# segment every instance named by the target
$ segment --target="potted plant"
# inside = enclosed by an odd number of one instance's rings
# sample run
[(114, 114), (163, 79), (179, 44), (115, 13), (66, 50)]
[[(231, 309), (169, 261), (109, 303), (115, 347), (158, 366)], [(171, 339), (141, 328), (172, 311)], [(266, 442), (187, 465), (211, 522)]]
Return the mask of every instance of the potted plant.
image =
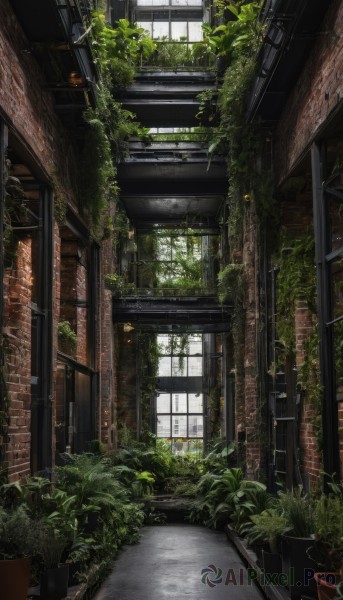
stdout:
[(40, 596), (47, 600), (59, 600), (66, 597), (68, 590), (69, 568), (68, 563), (62, 563), (62, 556), (69, 543), (63, 532), (59, 532), (56, 528), (48, 523), (43, 519), (37, 526), (36, 549), (42, 560), (43, 566), (40, 581)]
[(68, 549), (72, 544), (77, 531), (77, 523), (75, 507), (75, 496), (69, 496), (66, 492), (56, 489), (52, 494), (46, 497), (47, 506), (53, 507), (53, 512), (43, 516), (37, 523), (36, 549), (42, 560), (43, 566), (43, 571), (41, 574), (40, 593), (44, 600), (59, 600), (67, 595), (68, 588), (69, 568), (68, 563), (62, 562), (63, 553), (67, 553)]
[(28, 557), (32, 554), (33, 532), (33, 523), (24, 506), (20, 506), (14, 509), (8, 510), (0, 508), (0, 588), (2, 597), (7, 600), (26, 600), (29, 585), (30, 575), (30, 560)]
[(316, 597), (316, 586), (313, 576), (315, 564), (313, 560), (308, 556), (307, 551), (310, 546), (313, 545), (314, 535), (313, 501), (310, 496), (302, 494), (300, 490), (292, 492), (280, 492), (279, 495), (280, 506), (282, 513), (287, 518), (287, 530), (282, 537), (282, 572), (288, 575), (288, 579), (289, 583), (288, 587), (292, 600), (300, 600), (303, 595), (314, 598)]
[(287, 528), (287, 521), (286, 517), (282, 515), (275, 509), (268, 509), (258, 514), (250, 516), (253, 525), (249, 532), (249, 541), (251, 542), (261, 540), (268, 543), (268, 550), (262, 550), (262, 558), (264, 571), (267, 573), (281, 573), (282, 569), (281, 555), (279, 549), (279, 540), (281, 536)]
[(317, 584), (318, 600), (327, 600), (336, 597), (336, 589), (338, 584), (343, 578), (343, 503), (341, 497), (333, 495), (323, 495), (316, 501), (314, 509), (315, 540), (308, 550), (308, 556), (315, 562), (316, 570), (314, 574), (314, 578)]

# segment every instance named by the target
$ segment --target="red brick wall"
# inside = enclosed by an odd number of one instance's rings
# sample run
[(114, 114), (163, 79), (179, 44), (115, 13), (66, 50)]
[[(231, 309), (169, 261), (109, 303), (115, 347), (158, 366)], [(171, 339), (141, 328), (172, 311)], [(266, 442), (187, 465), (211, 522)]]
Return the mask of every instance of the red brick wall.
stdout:
[(4, 114), (7, 121), (11, 124), (35, 157), (42, 170), (51, 175), (57, 171), (60, 175), (60, 185), (71, 203), (74, 201), (71, 175), (75, 172), (75, 168), (71, 168), (74, 162), (74, 149), (71, 139), (65, 131), (54, 110), (54, 101), (50, 92), (46, 89), (44, 80), (39, 66), (29, 49), (29, 44), (24, 34), (14, 15), (8, 0), (2, 0), (0, 4), (0, 111)]
[(115, 331), (112, 321), (112, 292), (104, 288), (104, 282), (105, 274), (116, 273), (115, 254), (112, 241), (110, 238), (102, 243), (102, 251), (100, 286), (100, 325), (101, 347), (99, 354), (100, 358), (100, 393), (101, 401), (98, 413), (98, 423), (100, 435), (100, 439), (111, 447), (115, 447), (117, 443), (117, 430), (116, 426), (117, 412), (117, 354), (114, 348), (114, 341)]
[(257, 241), (258, 229), (255, 209), (252, 204), (246, 211), (244, 229), (243, 252), (243, 260), (246, 283), (246, 292), (244, 305), (245, 311), (245, 339), (244, 362), (244, 381), (243, 385), (244, 403), (244, 420), (242, 424), (238, 423), (238, 428), (246, 430), (246, 470), (248, 478), (258, 478), (261, 465), (261, 429), (255, 425), (259, 419), (259, 406), (261, 401), (259, 397), (257, 385), (258, 379), (257, 371), (256, 334), (258, 322), (258, 289), (257, 285), (258, 263), (258, 246)]
[[(322, 463), (322, 457), (318, 445), (318, 439), (315, 427), (314, 422), (318, 413), (318, 407), (316, 402), (311, 393), (311, 379), (314, 386), (317, 382), (315, 372), (319, 366), (314, 363), (312, 377), (310, 377), (309, 389), (304, 389), (301, 399), (301, 413), (299, 432), (299, 443), (301, 451), (300, 461), (301, 461), (302, 472), (307, 474), (312, 486), (317, 486), (320, 474), (323, 468)], [(306, 343), (315, 326), (315, 317), (309, 310), (306, 300), (300, 300), (296, 301), (295, 314), (296, 354), (296, 366), (299, 371), (304, 364), (306, 348)]]
[(343, 69), (343, 40), (342, 36), (343, 22), (343, 2), (339, 0), (333, 0), (330, 5), (327, 14), (305, 66), (287, 102), (275, 134), (275, 144), (274, 153), (278, 181), (282, 180), (289, 172), (304, 152), (308, 149), (316, 134), (327, 118), (335, 109), (343, 103), (343, 80), (341, 76)]
[(6, 270), (4, 282), (4, 341), (6, 349), (5, 357), (7, 368), (7, 390), (9, 398), (9, 419), (6, 444), (5, 460), (8, 465), (9, 480), (13, 481), (28, 475), (30, 471), (30, 423), (31, 395), (30, 391), (31, 381), (31, 310), (30, 306), (31, 296), (31, 239), (19, 240), (16, 260), (12, 268)]

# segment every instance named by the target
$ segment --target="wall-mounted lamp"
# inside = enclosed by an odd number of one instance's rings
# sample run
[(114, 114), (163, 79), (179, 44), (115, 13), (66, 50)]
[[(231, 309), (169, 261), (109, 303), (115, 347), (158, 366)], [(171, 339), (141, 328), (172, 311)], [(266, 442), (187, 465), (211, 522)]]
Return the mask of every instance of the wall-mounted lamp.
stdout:
[(134, 328), (132, 324), (130, 323), (125, 323), (123, 327), (123, 331), (126, 333), (129, 333), (134, 330)]
[(82, 86), (84, 83), (84, 79), (81, 73), (77, 71), (71, 71), (68, 75), (68, 83), (74, 86)]

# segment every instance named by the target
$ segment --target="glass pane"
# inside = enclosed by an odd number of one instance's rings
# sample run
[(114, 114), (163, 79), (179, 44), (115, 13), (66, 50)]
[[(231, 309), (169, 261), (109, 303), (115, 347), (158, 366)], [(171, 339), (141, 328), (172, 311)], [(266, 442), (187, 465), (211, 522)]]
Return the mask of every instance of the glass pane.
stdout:
[(192, 42), (201, 41), (203, 38), (202, 26), (202, 22), (200, 21), (196, 21), (194, 22), (190, 22), (188, 23), (189, 33), (189, 41)]
[(170, 261), (171, 259), (171, 245), (170, 238), (166, 237), (167, 238), (158, 238), (157, 243), (157, 254), (158, 260), (163, 261)]
[(160, 394), (157, 396), (156, 405), (157, 413), (170, 413), (171, 411), (171, 401), (170, 394)]
[(137, 26), (144, 29), (149, 32), (150, 36), (152, 36), (152, 22), (147, 21), (141, 22), (143, 21), (137, 21)]
[(187, 352), (191, 355), (198, 354), (202, 355), (202, 339), (201, 335), (197, 335), (199, 336), (189, 336), (189, 352)]
[(171, 421), (170, 416), (158, 416), (157, 419), (157, 437), (170, 437), (170, 429)]
[(159, 354), (165, 355), (166, 354), (170, 354), (170, 337), (168, 334), (162, 335), (162, 334), (157, 336), (157, 342), (159, 349)]
[(153, 32), (152, 37), (155, 39), (161, 38), (165, 38), (165, 37), (169, 38), (169, 23), (167, 20), (166, 22), (162, 21), (154, 21), (153, 24)]
[(158, 369), (158, 375), (162, 377), (170, 377), (171, 375), (171, 358), (169, 357), (161, 357), (163, 358), (159, 358)]
[(189, 430), (188, 433), (189, 437), (203, 437), (203, 417), (201, 416), (189, 416), (189, 421), (188, 426)]
[(172, 412), (175, 413), (186, 413), (187, 411), (187, 395), (185, 394), (172, 394)]
[(168, 6), (169, 4), (169, 0), (137, 0), (137, 6)]
[(203, 395), (201, 394), (189, 394), (188, 399), (189, 405), (188, 412), (191, 413), (202, 413), (203, 411)]
[(188, 376), (201, 376), (202, 374), (202, 357), (189, 357), (188, 360)]
[(186, 437), (187, 435), (187, 417), (185, 416), (172, 416), (172, 437)]
[(172, 0), (172, 5), (175, 6), (202, 6), (202, 0)]
[(187, 374), (187, 359), (185, 358), (181, 359), (181, 360), (177, 357), (173, 357), (172, 360), (172, 376), (186, 376)]
[(187, 22), (182, 22), (176, 21), (171, 23), (171, 38), (174, 40), (180, 40), (181, 36), (187, 39)]

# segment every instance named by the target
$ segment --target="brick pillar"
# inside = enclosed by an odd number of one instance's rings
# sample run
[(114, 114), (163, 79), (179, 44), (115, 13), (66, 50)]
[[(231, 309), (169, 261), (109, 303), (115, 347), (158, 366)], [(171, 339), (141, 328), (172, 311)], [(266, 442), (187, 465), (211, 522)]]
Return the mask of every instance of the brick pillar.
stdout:
[[(318, 442), (316, 430), (321, 427), (321, 420), (316, 399), (314, 397), (314, 392), (310, 389), (315, 386), (317, 382), (317, 377), (318, 363), (309, 368), (308, 379), (308, 384), (304, 383), (304, 388), (301, 397), (301, 401), (299, 431), (302, 471), (308, 475), (310, 481), (313, 485), (317, 485), (319, 476), (322, 469), (322, 458), (318, 448)], [(296, 365), (298, 372), (303, 368), (306, 358), (306, 344), (314, 329), (314, 321), (313, 314), (309, 311), (307, 303), (305, 299), (298, 299), (295, 305), (295, 332), (296, 354)]]

